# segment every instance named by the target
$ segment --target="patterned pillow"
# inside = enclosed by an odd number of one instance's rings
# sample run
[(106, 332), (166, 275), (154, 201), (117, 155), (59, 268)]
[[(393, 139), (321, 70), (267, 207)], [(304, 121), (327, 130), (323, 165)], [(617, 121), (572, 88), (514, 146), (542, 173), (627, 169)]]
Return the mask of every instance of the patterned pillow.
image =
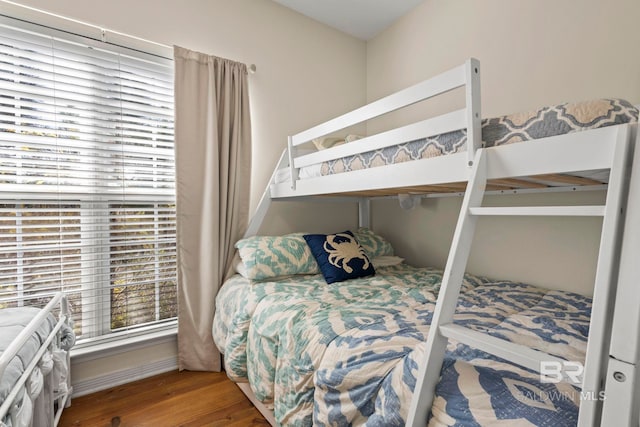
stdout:
[(246, 277), (253, 280), (263, 280), (277, 277), (301, 274), (319, 274), (318, 266), (301, 232), (282, 236), (255, 236), (240, 240), (235, 244), (244, 265)]
[(353, 233), (357, 240), (365, 250), (369, 258), (375, 258), (383, 256), (394, 256), (394, 250), (390, 243), (382, 237), (376, 234), (367, 228), (360, 228)]
[(365, 251), (355, 238), (353, 232), (347, 231), (341, 233), (325, 235), (323, 234), (303, 235), (314, 256), (327, 283), (339, 282), (350, 279), (374, 275), (375, 271), (373, 266)]
[(484, 119), (482, 125), (482, 139), (486, 147), (491, 147), (575, 132), (627, 123), (633, 123), (638, 121), (638, 109), (628, 102), (621, 99), (597, 99), (582, 102), (568, 103), (545, 107), (535, 110), (489, 119)]

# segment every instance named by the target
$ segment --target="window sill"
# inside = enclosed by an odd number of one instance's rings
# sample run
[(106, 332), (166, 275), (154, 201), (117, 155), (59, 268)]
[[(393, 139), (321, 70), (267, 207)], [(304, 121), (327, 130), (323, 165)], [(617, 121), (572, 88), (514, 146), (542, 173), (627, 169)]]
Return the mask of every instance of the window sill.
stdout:
[(79, 363), (98, 359), (169, 342), (176, 342), (177, 330), (177, 322), (158, 328), (132, 335), (124, 335), (120, 337), (110, 337), (93, 341), (88, 341), (82, 342), (73, 347), (70, 354), (72, 361)]

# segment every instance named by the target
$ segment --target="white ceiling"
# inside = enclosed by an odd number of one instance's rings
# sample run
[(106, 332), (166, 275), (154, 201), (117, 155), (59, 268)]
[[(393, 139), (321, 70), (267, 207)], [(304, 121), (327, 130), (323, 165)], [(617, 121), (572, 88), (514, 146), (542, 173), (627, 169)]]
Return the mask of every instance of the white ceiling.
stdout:
[(363, 40), (369, 40), (386, 28), (396, 20), (408, 12), (424, 0), (273, 0), (278, 3), (305, 15), (315, 20), (328, 25)]

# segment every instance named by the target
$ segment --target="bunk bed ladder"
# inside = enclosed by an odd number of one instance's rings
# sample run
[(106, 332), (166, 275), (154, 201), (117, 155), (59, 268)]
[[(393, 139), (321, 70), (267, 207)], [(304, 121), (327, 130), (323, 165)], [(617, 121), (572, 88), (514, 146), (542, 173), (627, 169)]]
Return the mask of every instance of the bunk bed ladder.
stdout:
[(424, 427), (434, 398), (435, 388), (439, 378), (447, 345), (448, 339), (442, 332), (442, 326), (451, 323), (454, 314), (475, 229), (477, 218), (469, 212), (471, 208), (481, 206), (486, 186), (486, 162), (485, 149), (478, 149), (473, 162), (471, 175), (463, 201), (449, 254), (443, 275), (441, 287), (426, 344), (427, 348), (426, 356), (419, 370), (406, 426), (412, 427)]
[[(616, 266), (621, 238), (620, 218), (624, 207), (624, 188), (627, 182), (629, 149), (628, 129), (622, 126), (615, 143), (615, 151), (613, 155), (606, 204), (602, 206), (547, 206), (525, 207), (482, 207), (488, 173), (488, 162), (486, 149), (477, 150), (446, 265), (438, 298), (426, 344), (426, 355), (419, 370), (406, 426), (424, 426), (431, 409), (449, 338), (536, 371), (540, 373), (541, 365), (559, 367), (554, 373), (566, 380), (581, 383), (583, 389), (578, 426), (599, 425), (602, 402), (598, 397), (602, 393), (605, 365), (610, 343), (609, 333), (612, 320), (612, 306), (615, 295)], [(541, 351), (507, 341), (454, 324), (453, 320), (478, 216), (588, 216), (603, 217), (603, 221), (594, 292), (593, 305), (584, 371), (578, 363), (570, 363)]]

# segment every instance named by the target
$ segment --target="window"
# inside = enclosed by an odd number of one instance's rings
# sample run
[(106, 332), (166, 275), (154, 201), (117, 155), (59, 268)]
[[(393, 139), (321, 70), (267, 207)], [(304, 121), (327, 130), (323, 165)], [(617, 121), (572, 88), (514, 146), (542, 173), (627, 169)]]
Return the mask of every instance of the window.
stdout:
[(173, 66), (170, 60), (113, 46), (61, 32), (0, 17), (0, 307), (44, 304), (56, 291), (65, 291), (69, 296), (77, 333), (83, 339), (105, 336), (122, 331), (144, 330), (151, 325), (163, 324), (176, 319), (176, 230), (173, 134)]

